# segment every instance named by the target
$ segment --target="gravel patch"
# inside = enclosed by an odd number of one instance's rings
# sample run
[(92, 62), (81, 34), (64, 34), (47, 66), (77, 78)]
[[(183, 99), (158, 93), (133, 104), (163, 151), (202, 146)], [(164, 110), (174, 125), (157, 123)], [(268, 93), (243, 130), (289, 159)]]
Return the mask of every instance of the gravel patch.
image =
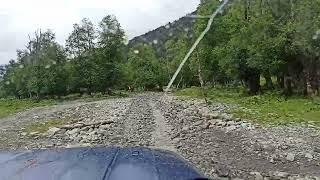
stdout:
[[(168, 95), (150, 93), (137, 95), (131, 98), (110, 99), (96, 102), (84, 103), (79, 102), (50, 107), (37, 108), (0, 120), (0, 149), (27, 149), (50, 148), (69, 148), (83, 146), (140, 146), (170, 150), (179, 154), (197, 167), (209, 177), (213, 179), (253, 179), (257, 180), (280, 179), (310, 179), (319, 180), (320, 174), (320, 133), (319, 129), (301, 126), (263, 127), (252, 123), (248, 120), (236, 118), (226, 112), (233, 107), (218, 103), (207, 105), (202, 101), (194, 99), (183, 99)], [(34, 132), (25, 132), (25, 128), (32, 123), (42, 123), (54, 119), (67, 120), (65, 124), (57, 127), (50, 127), (46, 133)]]

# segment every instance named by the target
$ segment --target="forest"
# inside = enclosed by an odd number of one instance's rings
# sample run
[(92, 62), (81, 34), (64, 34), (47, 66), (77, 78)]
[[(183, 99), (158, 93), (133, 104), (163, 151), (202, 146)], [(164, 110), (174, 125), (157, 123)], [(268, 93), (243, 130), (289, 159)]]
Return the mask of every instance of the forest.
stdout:
[[(243, 89), (248, 95), (255, 95), (269, 91), (278, 90), (285, 96), (299, 95), (306, 96), (319, 96), (320, 65), (320, 0), (235, 0), (230, 2), (214, 21), (212, 28), (189, 59), (174, 83), (174, 88), (185, 88), (194, 86), (205, 87), (235, 87)], [(29, 36), (29, 40), (24, 49), (17, 50), (17, 59), (10, 60), (9, 64), (0, 66), (0, 97), (14, 97), (19, 99), (30, 98), (57, 98), (70, 94), (92, 94), (96, 93), (109, 94), (116, 90), (152, 90), (160, 91), (167, 85), (180, 63), (195, 40), (207, 25), (207, 19), (194, 19), (192, 26), (178, 31), (171, 29), (172, 23), (162, 26), (169, 32), (164, 42), (155, 38), (148, 42), (131, 44), (116, 17), (112, 15), (106, 15), (98, 24), (94, 24), (87, 18), (73, 25), (73, 29), (63, 46), (56, 41), (55, 33), (49, 30), (44, 31), (38, 30)], [(216, 0), (202, 0), (196, 13), (203, 16), (208, 16), (222, 3)]]

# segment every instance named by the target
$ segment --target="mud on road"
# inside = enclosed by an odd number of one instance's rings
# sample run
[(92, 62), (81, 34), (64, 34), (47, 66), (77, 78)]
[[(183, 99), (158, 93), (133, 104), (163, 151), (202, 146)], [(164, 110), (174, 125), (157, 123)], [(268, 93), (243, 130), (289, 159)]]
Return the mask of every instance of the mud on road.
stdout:
[[(51, 148), (66, 148), (82, 146), (142, 146), (170, 150), (178, 153), (197, 167), (210, 178), (217, 179), (254, 179), (258, 180), (277, 179), (320, 179), (320, 129), (299, 126), (283, 127), (272, 127), (266, 128), (250, 123), (250, 121), (233, 117), (225, 112), (230, 108), (235, 108), (219, 103), (208, 105), (199, 100), (184, 99), (160, 94), (142, 94), (130, 98), (112, 99), (87, 103), (79, 102), (49, 107), (37, 108), (0, 120), (0, 149), (5, 150)], [(45, 123), (52, 120), (66, 123), (56, 127), (51, 127), (47, 132), (25, 132), (30, 125)]]

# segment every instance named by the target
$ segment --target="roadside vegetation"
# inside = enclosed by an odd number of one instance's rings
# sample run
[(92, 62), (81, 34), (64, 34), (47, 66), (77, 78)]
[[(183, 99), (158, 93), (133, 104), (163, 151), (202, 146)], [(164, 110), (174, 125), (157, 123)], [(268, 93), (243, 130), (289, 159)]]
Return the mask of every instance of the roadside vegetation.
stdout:
[(26, 99), (22, 100), (12, 99), (0, 99), (0, 118), (2, 118), (11, 114), (12, 114), (28, 109), (36, 107), (53, 105), (57, 103), (56, 102), (55, 100), (34, 100)]
[[(234, 1), (214, 19), (213, 27), (201, 42), (185, 65), (174, 83), (173, 88), (181, 89), (193, 87), (224, 87), (209, 90), (208, 95), (211, 99), (238, 104), (244, 108), (234, 111), (238, 116), (251, 118), (264, 123), (274, 122), (278, 124), (296, 122), (319, 121), (319, 107), (320, 63), (320, 0), (307, 1), (291, 0), (272, 1), (266, 0), (245, 0), (243, 1)], [(98, 94), (111, 96), (118, 90), (134, 91), (139, 90), (162, 90), (167, 84), (195, 40), (205, 28), (207, 24), (207, 19), (191, 19), (192, 23), (185, 27), (169, 23), (152, 32), (162, 38), (144, 35), (134, 39), (141, 39), (140, 43), (136, 44), (132, 41), (128, 41), (125, 32), (114, 15), (106, 15), (98, 24), (94, 24), (87, 18), (74, 24), (64, 46), (57, 43), (55, 33), (49, 30), (45, 31), (38, 30), (34, 34), (29, 36), (29, 40), (24, 49), (17, 50), (17, 59), (10, 61), (8, 65), (0, 66), (0, 98), (14, 97), (18, 99), (60, 99), (77, 94), (82, 97)], [(4, 99), (4, 115), (37, 105), (31, 100), (6, 102)], [(198, 8), (196, 14), (204, 16), (209, 15), (222, 3), (216, 0), (202, 0)], [(179, 92), (189, 94), (198, 94), (198, 88), (192, 88)]]
[(218, 102), (237, 106), (237, 108), (233, 108), (229, 111), (237, 117), (248, 119), (264, 125), (282, 125), (302, 123), (320, 126), (320, 98), (308, 98), (300, 96), (294, 96), (287, 98), (280, 95), (280, 92), (274, 91), (259, 95), (251, 96), (246, 95), (241, 88), (225, 88), (219, 87), (203, 89), (201, 88), (193, 87), (175, 92), (179, 96), (184, 96), (196, 98), (207, 98), (209, 102)]
[(59, 99), (16, 99), (14, 98), (0, 99), (0, 118), (1, 118), (29, 109), (37, 107), (50, 106), (55, 105), (59, 103), (65, 102), (78, 101), (90, 102), (102, 100), (112, 98), (116, 98), (127, 97), (130, 95), (126, 92), (120, 91), (118, 91), (111, 94), (113, 95), (94, 94), (89, 95), (71, 94), (67, 96), (60, 97)]

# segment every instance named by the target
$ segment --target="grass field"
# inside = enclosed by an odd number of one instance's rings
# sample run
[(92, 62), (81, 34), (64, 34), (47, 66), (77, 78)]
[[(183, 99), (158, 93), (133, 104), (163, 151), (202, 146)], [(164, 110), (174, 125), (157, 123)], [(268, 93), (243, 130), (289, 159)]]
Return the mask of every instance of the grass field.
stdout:
[[(270, 93), (266, 93), (262, 95), (252, 96), (246, 96), (242, 94), (240, 89), (212, 88), (210, 89), (206, 89), (208, 99), (213, 102), (220, 102), (228, 104), (233, 104), (239, 107), (230, 111), (233, 114), (237, 117), (249, 119), (258, 123), (266, 125), (279, 125), (301, 123), (305, 123), (312, 124), (320, 126), (320, 98), (292, 97), (286, 99), (276, 92)], [(204, 97), (202, 89), (193, 87), (195, 88), (184, 89), (175, 93), (179, 96), (186, 96), (200, 98)]]
[(74, 94), (63, 97), (60, 99), (40, 100), (38, 101), (30, 99), (25, 99), (21, 100), (15, 99), (0, 99), (0, 118), (6, 117), (6, 116), (32, 108), (37, 107), (47, 106), (54, 105), (60, 102), (69, 101), (80, 100), (86, 102), (91, 102), (105, 99), (127, 97), (128, 95), (127, 93), (123, 92), (117, 92), (113, 95), (104, 95), (98, 94), (90, 96), (89, 95), (85, 95), (81, 96), (78, 94)]
[(42, 100), (38, 101), (34, 100), (26, 100), (8, 99), (0, 99), (0, 118), (2, 118), (15, 113), (28, 109), (36, 107), (44, 106), (53, 105), (57, 103), (57, 101), (53, 100)]

